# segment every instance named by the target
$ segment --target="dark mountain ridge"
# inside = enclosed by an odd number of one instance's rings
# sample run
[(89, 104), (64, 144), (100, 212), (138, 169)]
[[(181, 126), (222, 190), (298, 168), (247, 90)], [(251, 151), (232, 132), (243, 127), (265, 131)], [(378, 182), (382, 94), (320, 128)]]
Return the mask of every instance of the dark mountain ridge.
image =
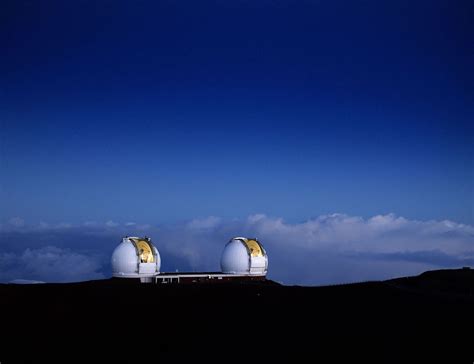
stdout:
[(252, 355), (270, 357), (288, 353), (294, 357), (328, 358), (332, 361), (358, 360), (384, 362), (414, 361), (416, 355), (424, 360), (446, 358), (453, 363), (459, 360), (472, 363), (474, 352), (472, 329), (474, 322), (474, 269), (428, 271), (416, 277), (399, 278), (386, 281), (316, 287), (286, 286), (270, 281), (233, 283), (173, 285), (137, 284), (129, 280), (113, 279), (65, 284), (0, 285), (1, 330), (0, 359), (2, 363), (29, 361), (63, 361), (66, 354), (69, 361), (97, 361), (103, 356), (110, 361), (137, 361), (143, 353), (158, 358), (165, 356), (176, 358), (190, 355), (195, 359), (209, 359), (218, 352), (226, 352), (230, 359)]

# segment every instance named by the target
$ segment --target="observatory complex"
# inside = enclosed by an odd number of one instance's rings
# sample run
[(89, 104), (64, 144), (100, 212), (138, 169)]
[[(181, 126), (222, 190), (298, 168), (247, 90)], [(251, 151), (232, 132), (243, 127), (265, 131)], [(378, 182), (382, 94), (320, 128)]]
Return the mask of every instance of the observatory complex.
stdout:
[(148, 237), (125, 237), (115, 249), (111, 258), (113, 278), (125, 278), (138, 280), (143, 283), (187, 283), (229, 281), (265, 280), (268, 268), (268, 257), (262, 244), (256, 238), (234, 237), (225, 246), (220, 260), (221, 272), (192, 272), (174, 273), (160, 272), (161, 258), (158, 250)]

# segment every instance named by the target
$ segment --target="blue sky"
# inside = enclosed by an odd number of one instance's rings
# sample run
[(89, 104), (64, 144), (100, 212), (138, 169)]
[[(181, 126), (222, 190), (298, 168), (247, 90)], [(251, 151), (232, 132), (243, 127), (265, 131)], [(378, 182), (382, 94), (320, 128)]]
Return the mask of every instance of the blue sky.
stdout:
[(295, 224), (336, 212), (367, 219), (392, 213), (414, 221), (447, 220), (474, 225), (474, 100), (473, 3), (469, 1), (259, 1), (82, 1), (5, 1), (1, 3), (0, 39), (2, 46), (0, 72), (0, 223), (17, 218), (29, 224), (82, 224), (88, 221), (149, 224), (170, 224), (215, 216), (225, 219), (245, 219), (259, 212)]
[(443, 1), (397, 1), (382, 3), (375, 1), (306, 1), (297, 3), (280, 1), (142, 2), (33, 2), (3, 2), (2, 43), (5, 51), (1, 61), (2, 181), (2, 219), (19, 216), (29, 221), (140, 220), (148, 222), (167, 221), (211, 215), (238, 217), (260, 212), (299, 221), (321, 213), (342, 212), (364, 215), (393, 212), (415, 218), (448, 218), (473, 224), (473, 102), (472, 2)]

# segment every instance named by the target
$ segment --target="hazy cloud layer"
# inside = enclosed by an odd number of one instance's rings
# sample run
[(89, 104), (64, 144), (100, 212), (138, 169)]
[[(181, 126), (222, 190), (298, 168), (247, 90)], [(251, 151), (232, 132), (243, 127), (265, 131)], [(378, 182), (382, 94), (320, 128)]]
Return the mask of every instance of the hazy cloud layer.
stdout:
[(0, 281), (7, 282), (19, 279), (27, 279), (44, 281), (49, 282), (69, 282), (104, 278), (104, 275), (100, 272), (101, 266), (100, 259), (91, 255), (85, 255), (73, 252), (68, 249), (62, 249), (51, 246), (48, 246), (37, 249), (26, 249), (22, 254), (6, 253), (0, 254)]
[(426, 270), (474, 265), (474, 227), (449, 221), (415, 221), (392, 215), (378, 215), (368, 219), (340, 214), (325, 215), (300, 223), (287, 223), (283, 219), (257, 214), (243, 219), (227, 220), (212, 216), (172, 225), (154, 226), (132, 222), (121, 223), (112, 221), (101, 223), (90, 221), (80, 225), (64, 224), (53, 225), (45, 223), (33, 226), (25, 224), (21, 218), (14, 218), (0, 226), (0, 280), (31, 279), (50, 281), (73, 281), (98, 278), (110, 276), (110, 255), (123, 235), (149, 235), (161, 252), (164, 270), (219, 270), (220, 255), (225, 243), (233, 236), (257, 237), (263, 242), (269, 255), (269, 278), (291, 284), (329, 284), (367, 280), (384, 279), (397, 276), (416, 274)]

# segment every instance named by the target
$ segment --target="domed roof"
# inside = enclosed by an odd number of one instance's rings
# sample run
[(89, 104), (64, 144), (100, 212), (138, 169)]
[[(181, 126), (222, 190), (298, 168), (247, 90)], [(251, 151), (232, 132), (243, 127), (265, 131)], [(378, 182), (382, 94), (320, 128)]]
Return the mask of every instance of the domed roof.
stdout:
[(126, 277), (130, 278), (149, 277), (159, 274), (161, 263), (161, 259), (158, 251), (149, 238), (129, 237), (125, 237), (113, 252), (111, 261), (113, 274), (114, 277)]
[(241, 274), (262, 275), (267, 274), (268, 262), (268, 258), (265, 250), (260, 242), (256, 239), (252, 239), (241, 237), (235, 237), (230, 240), (225, 247), (221, 257), (221, 268), (223, 273)]

